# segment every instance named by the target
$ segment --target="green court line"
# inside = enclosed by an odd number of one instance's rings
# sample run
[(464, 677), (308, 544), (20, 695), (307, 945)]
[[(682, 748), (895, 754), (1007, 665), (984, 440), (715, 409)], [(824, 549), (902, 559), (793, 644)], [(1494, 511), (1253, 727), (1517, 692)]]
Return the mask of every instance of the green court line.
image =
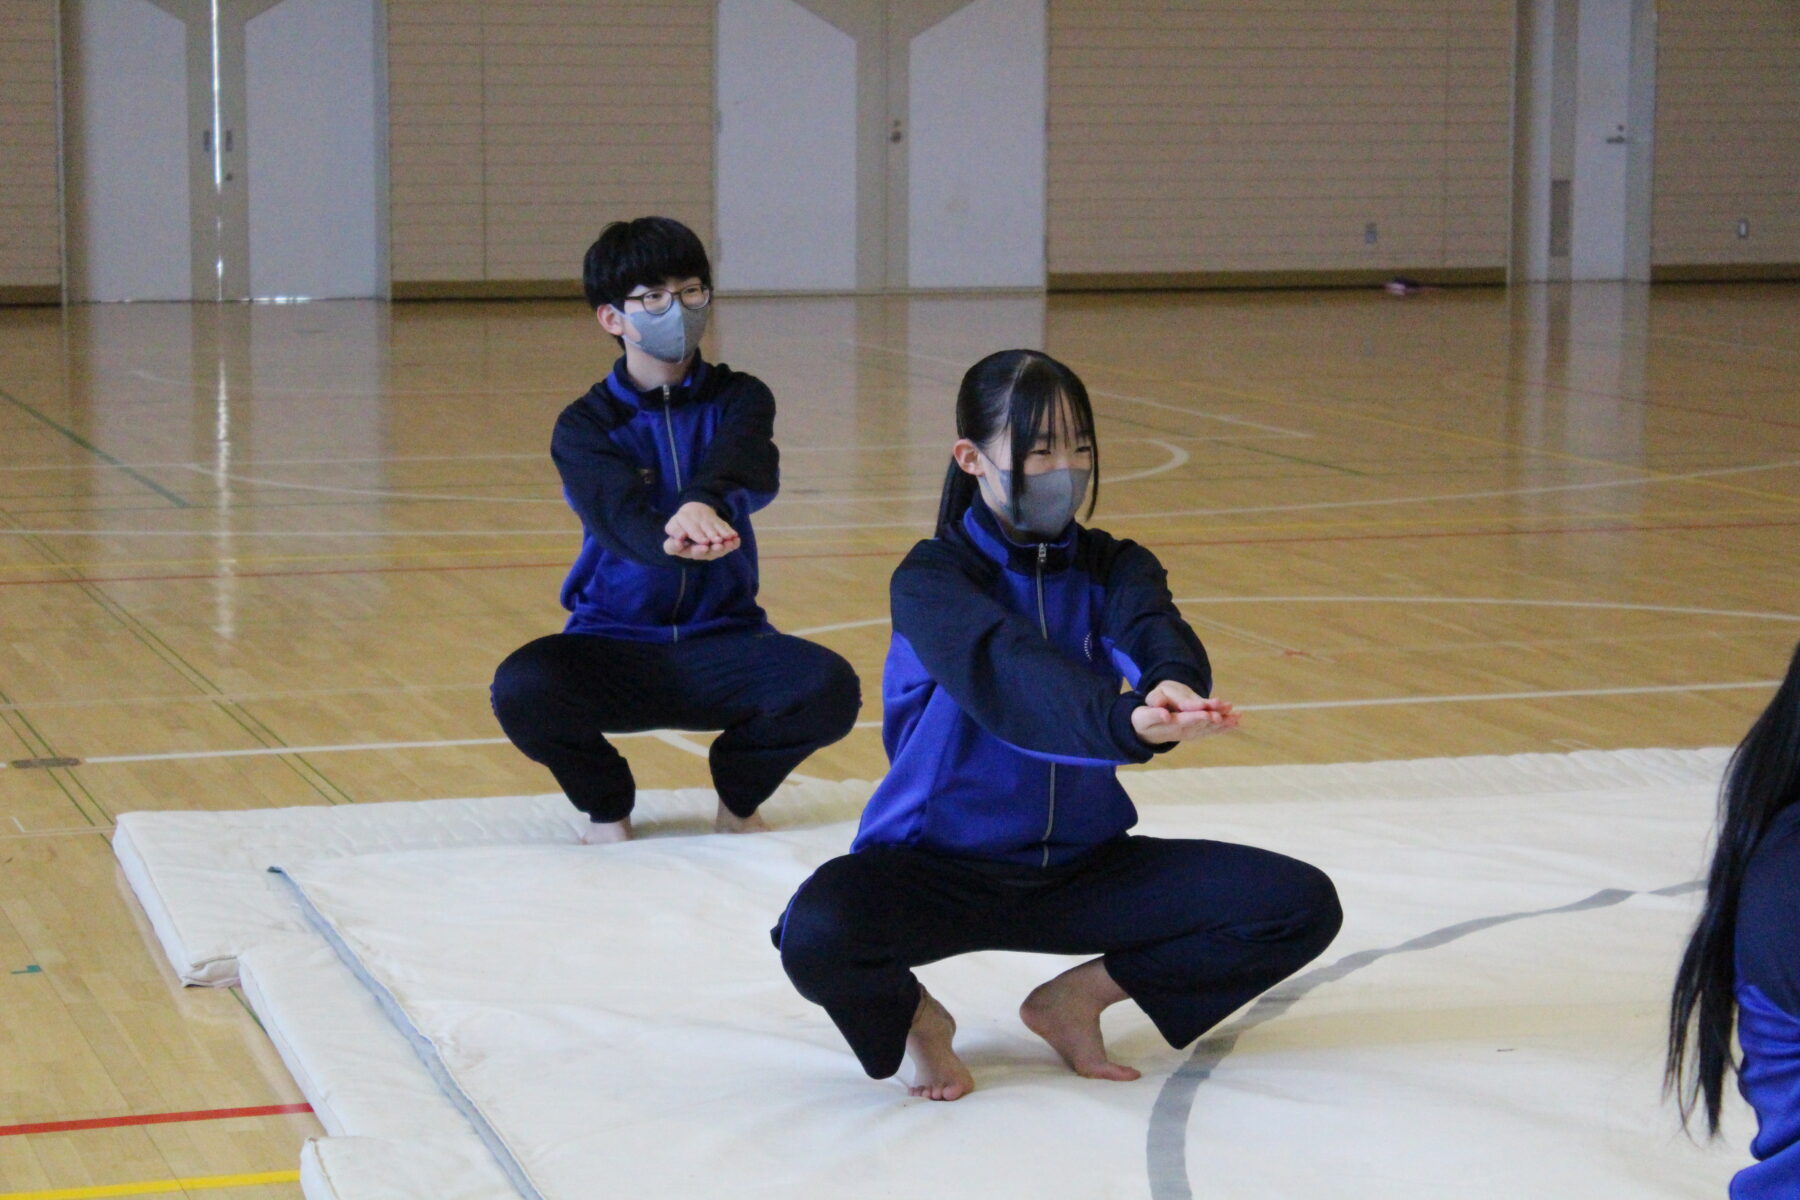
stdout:
[(27, 415), (60, 434), (72, 443), (89, 452), (179, 508), (191, 508), (188, 501), (132, 468), (69, 428), (0, 388), (0, 397)]
[[(34, 757), (59, 758), (53, 747), (35, 727), (24, 713), (13, 707), (14, 703), (4, 691), (0, 691), (0, 703), (10, 707), (0, 711), (0, 721)], [(65, 768), (55, 768), (44, 772), (63, 793), (80, 816), (90, 825), (99, 824), (70, 788), (73, 784), (97, 809), (102, 807), (82, 783)]]

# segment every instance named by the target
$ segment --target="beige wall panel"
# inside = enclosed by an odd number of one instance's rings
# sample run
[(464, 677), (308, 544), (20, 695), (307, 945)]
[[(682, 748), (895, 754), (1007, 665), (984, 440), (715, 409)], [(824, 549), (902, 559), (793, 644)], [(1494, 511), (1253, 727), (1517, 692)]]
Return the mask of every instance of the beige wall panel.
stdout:
[(711, 237), (713, 4), (708, 0), (655, 0), (649, 3), (459, 3), (446, 0), (390, 0), (394, 279), (399, 283), (577, 279), (583, 250), (608, 220), (657, 212), (675, 216)]
[[(1790, 0), (1733, 0), (1702, 6), (1662, 5), (1658, 27), (1657, 136), (1652, 234), (1652, 261), (1657, 266), (1800, 263), (1800, 8)], [(1738, 220), (1749, 221), (1749, 238), (1737, 237)]]
[[(1054, 275), (1503, 266), (1507, 250), (1512, 12), (1510, 0), (1328, 0), (1248, 0), (1114, 4), (1095, 0), (1051, 0), (1049, 262)], [(1377, 243), (1363, 241), (1368, 222), (1377, 226)]]
[[(387, 0), (391, 205), (390, 256), (394, 281), (439, 282), (483, 279), (485, 259), (485, 214), (483, 210), (483, 59), (482, 4), (455, 0)], [(460, 163), (461, 170), (446, 173), (445, 162)]]
[(56, 6), (53, 0), (0, 0), (0, 161), (5, 162), (0, 174), (0, 289), (57, 289), (61, 282), (61, 234), (57, 155), (57, 73)]

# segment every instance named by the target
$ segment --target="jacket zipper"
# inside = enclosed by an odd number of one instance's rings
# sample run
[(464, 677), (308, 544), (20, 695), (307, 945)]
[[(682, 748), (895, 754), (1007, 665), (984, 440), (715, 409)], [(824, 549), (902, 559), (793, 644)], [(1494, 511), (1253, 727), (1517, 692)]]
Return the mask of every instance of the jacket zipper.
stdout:
[[(1049, 640), (1044, 594), (1044, 572), (1048, 550), (1048, 543), (1040, 543), (1038, 547), (1036, 581), (1036, 595), (1041, 634)], [(1057, 765), (1054, 761), (1050, 765), (1050, 781), (1047, 825), (1043, 837), (1041, 866), (1047, 868), (1049, 864), (1050, 850), (1049, 842), (1054, 828), (1056, 804)]]
[[(664, 404), (665, 427), (671, 454), (671, 461), (678, 498), (683, 486), (678, 452), (673, 431), (670, 405), (671, 399), (671, 388), (666, 384), (661, 387)], [(671, 617), (672, 641), (678, 642), (680, 637), (678, 620), (680, 608), (685, 597), (688, 570), (684, 565), (680, 570), (678, 594)]]

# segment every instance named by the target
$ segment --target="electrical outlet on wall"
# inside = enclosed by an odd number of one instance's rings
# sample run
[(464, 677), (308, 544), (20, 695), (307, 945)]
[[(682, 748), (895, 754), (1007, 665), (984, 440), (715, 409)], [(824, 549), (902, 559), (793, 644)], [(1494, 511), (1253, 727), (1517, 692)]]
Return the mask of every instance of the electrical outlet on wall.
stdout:
[(1363, 234), (1363, 240), (1365, 244), (1372, 245), (1378, 243), (1378, 231), (1376, 222), (1371, 221), (1366, 224)]
[(1750, 236), (1749, 223), (1747, 219), (1740, 218), (1737, 222), (1736, 227), (1736, 236), (1740, 239), (1746, 239)]

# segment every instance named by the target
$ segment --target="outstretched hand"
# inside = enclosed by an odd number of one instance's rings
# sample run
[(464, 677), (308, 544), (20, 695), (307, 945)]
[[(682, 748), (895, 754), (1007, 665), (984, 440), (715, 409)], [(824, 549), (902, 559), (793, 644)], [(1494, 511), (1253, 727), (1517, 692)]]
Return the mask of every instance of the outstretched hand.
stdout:
[(741, 543), (740, 535), (709, 504), (693, 501), (682, 505), (666, 524), (664, 550), (669, 555), (687, 560), (703, 562), (717, 559), (738, 549)]
[(1188, 741), (1238, 728), (1240, 718), (1229, 701), (1202, 697), (1185, 685), (1174, 681), (1164, 681), (1145, 696), (1145, 704), (1132, 712), (1132, 723), (1140, 740), (1150, 745)]

